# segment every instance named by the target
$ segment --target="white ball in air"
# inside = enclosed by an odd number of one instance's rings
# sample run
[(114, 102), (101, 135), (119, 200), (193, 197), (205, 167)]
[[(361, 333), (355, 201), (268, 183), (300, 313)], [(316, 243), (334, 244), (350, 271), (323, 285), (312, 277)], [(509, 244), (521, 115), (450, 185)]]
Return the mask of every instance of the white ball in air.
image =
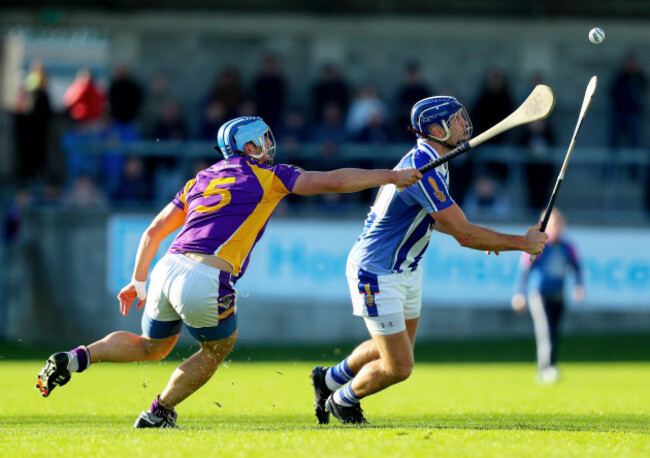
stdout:
[(605, 32), (600, 28), (596, 27), (591, 29), (588, 35), (590, 42), (594, 44), (599, 44), (603, 42), (605, 38)]

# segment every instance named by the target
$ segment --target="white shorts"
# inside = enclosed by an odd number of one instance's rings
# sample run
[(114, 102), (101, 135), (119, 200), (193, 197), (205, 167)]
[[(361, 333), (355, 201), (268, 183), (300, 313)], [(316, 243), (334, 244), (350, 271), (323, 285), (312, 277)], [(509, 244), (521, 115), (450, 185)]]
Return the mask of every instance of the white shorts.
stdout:
[(348, 259), (346, 273), (352, 301), (354, 315), (371, 318), (376, 317), (382, 317), (398, 313), (403, 315), (404, 319), (414, 319), (420, 316), (422, 296), (422, 274), (420, 269), (383, 275), (378, 275), (370, 273), (361, 268), (355, 261)]
[(181, 321), (185, 324), (192, 335), (199, 341), (209, 341), (220, 340), (229, 336), (236, 330), (236, 292), (233, 287), (233, 279), (231, 274), (195, 261), (181, 254), (167, 253), (156, 265), (152, 272), (142, 321), (143, 333), (151, 338), (164, 338), (180, 332)]

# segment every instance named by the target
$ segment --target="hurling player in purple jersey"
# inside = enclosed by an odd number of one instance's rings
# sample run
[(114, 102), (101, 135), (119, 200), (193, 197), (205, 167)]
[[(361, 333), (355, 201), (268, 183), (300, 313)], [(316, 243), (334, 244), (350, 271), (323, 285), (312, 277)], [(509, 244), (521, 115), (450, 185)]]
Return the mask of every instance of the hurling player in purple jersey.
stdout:
[[(530, 254), (542, 253), (548, 235), (539, 231), (540, 225), (528, 229), (525, 235), (502, 234), (489, 228), (470, 223), (449, 194), (449, 170), (445, 164), (426, 173), (418, 184), (400, 192), (390, 185), (381, 188), (366, 220), (366, 224), (348, 257), (347, 274), (354, 314), (363, 318), (371, 338), (362, 343), (345, 359), (333, 367), (314, 367), (311, 374), (315, 398), (315, 414), (320, 424), (328, 423), (331, 414), (343, 423), (356, 424), (366, 422), (359, 400), (409, 378), (414, 364), (414, 345), (420, 316), (422, 296), (422, 274), (419, 263), (425, 252), (433, 230), (449, 234), (462, 246), (479, 250), (493, 251), (520, 250)], [(441, 96), (423, 99), (414, 105), (411, 112), (412, 130), (420, 137), (413, 149), (402, 158), (397, 168), (419, 167), (448, 153), (461, 143), (471, 138), (472, 126), (464, 107), (454, 98)]]
[(519, 313), (524, 312), (527, 302), (533, 322), (536, 341), (538, 374), (536, 379), (543, 384), (552, 384), (559, 380), (559, 372), (556, 365), (560, 323), (564, 314), (565, 302), (564, 293), (567, 274), (575, 275), (575, 286), (573, 290), (573, 299), (577, 302), (582, 302), (585, 294), (583, 278), (576, 249), (563, 235), (566, 222), (564, 216), (558, 209), (553, 209), (546, 230), (549, 235), (549, 239), (546, 249), (531, 263), (528, 256), (522, 255), (516, 292), (511, 301), (512, 308)]
[[(332, 192), (348, 193), (388, 184), (407, 188), (423, 176), (417, 169), (387, 170), (340, 169), (328, 172), (311, 172), (289, 165), (271, 165), (276, 145), (271, 129), (258, 117), (240, 117), (225, 123), (218, 132), (218, 148), (225, 158), (197, 174), (154, 219), (140, 240), (131, 282), (122, 289), (118, 296), (122, 314), (127, 315), (133, 302), (138, 300), (137, 310), (146, 305), (142, 319), (142, 336), (119, 330), (92, 344), (52, 355), (38, 376), (37, 387), (45, 398), (53, 388), (68, 383), (72, 372), (80, 372), (97, 362), (126, 362), (159, 360), (167, 356), (176, 343), (183, 323), (200, 345), (201, 349), (178, 367), (164, 390), (136, 420), (135, 427), (175, 427), (177, 405), (206, 383), (233, 347), (237, 336), (237, 304), (234, 284), (244, 274), (254, 247), (261, 237), (276, 205), (286, 194), (310, 195)], [(166, 255), (157, 263), (151, 274), (148, 291), (146, 283), (150, 266), (161, 241), (181, 227)]]

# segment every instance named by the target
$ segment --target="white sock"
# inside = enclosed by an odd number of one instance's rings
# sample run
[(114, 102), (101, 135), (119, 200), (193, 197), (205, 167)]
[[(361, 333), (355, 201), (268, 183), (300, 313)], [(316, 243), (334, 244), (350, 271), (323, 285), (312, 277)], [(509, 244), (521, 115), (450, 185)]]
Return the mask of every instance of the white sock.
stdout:
[(325, 383), (330, 390), (334, 391), (343, 386), (354, 378), (356, 374), (352, 372), (348, 364), (349, 357), (346, 357), (345, 359), (336, 365), (329, 368), (326, 373), (325, 378)]
[(352, 404), (342, 399), (341, 394), (341, 390), (338, 390), (334, 392), (333, 399), (335, 403), (339, 405), (348, 407), (352, 406)]
[(326, 373), (325, 378), (325, 382), (327, 386), (331, 391), (335, 391), (348, 382), (342, 383), (338, 383), (332, 376), (332, 368), (329, 368)]
[(77, 355), (71, 352), (66, 352), (69, 357), (69, 360), (67, 368), (69, 372), (76, 372), (79, 368), (79, 361)]

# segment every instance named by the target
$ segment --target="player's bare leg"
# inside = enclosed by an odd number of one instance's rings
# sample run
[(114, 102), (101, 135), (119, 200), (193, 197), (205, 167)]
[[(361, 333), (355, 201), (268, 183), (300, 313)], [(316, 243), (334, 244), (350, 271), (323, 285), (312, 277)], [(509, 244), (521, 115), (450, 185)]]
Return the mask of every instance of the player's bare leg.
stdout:
[[(355, 379), (366, 365), (380, 360), (381, 355), (377, 341), (373, 338), (362, 343), (352, 352), (350, 356), (337, 365), (331, 368), (315, 367), (312, 371), (312, 383), (314, 387), (315, 399), (315, 413), (319, 424), (328, 424), (330, 410), (326, 406), (328, 399), (333, 392), (342, 387), (351, 380)], [(407, 336), (410, 348), (411, 360), (419, 322), (419, 318), (405, 320), (406, 330), (401, 333)], [(341, 415), (350, 419), (354, 423), (358, 422), (362, 423), (366, 421), (362, 415), (359, 407), (347, 415), (342, 411), (334, 414), (340, 419)], [(352, 389), (350, 384), (346, 389)]]
[(139, 336), (135, 334), (124, 331), (118, 331), (110, 334), (98, 341), (88, 346), (88, 350), (90, 354), (91, 363), (102, 362), (120, 362), (124, 363), (138, 361), (155, 361), (165, 358), (173, 348), (179, 338), (179, 334), (160, 339), (155, 339), (144, 336)]
[(405, 380), (410, 376), (414, 363), (413, 348), (407, 332), (403, 331), (392, 335), (372, 335), (381, 357), (368, 363), (360, 370), (351, 383), (351, 387), (355, 394), (360, 398), (373, 394), (401, 381)]
[(167, 356), (177, 341), (178, 335), (171, 336), (163, 339), (152, 339), (144, 336), (140, 336), (127, 332), (122, 331), (113, 333), (87, 347), (81, 346), (67, 352), (61, 352), (51, 355), (37, 377), (36, 387), (43, 397), (47, 397), (56, 386), (62, 386), (68, 383), (73, 372), (81, 372), (88, 368), (91, 363), (104, 362), (126, 362), (159, 360)]
[(356, 424), (367, 423), (360, 406), (360, 400), (364, 397), (382, 390), (392, 385), (407, 379), (410, 375), (414, 364), (412, 344), (408, 332), (404, 330), (398, 333), (389, 335), (372, 335), (378, 349), (380, 357), (365, 364), (351, 382), (334, 392), (326, 401), (326, 409), (340, 421), (345, 424)]
[(237, 336), (237, 330), (230, 336), (221, 340), (209, 342), (201, 342), (201, 349), (177, 368), (171, 377), (167, 386), (159, 398), (167, 408), (171, 409), (181, 402), (206, 383), (212, 376), (225, 357), (230, 353), (234, 346)]
[(175, 428), (177, 415), (174, 407), (200, 388), (211, 378), (218, 366), (233, 348), (237, 335), (237, 330), (227, 338), (216, 341), (206, 342), (200, 342), (201, 349), (177, 368), (172, 375), (168, 384), (162, 394), (156, 397), (148, 411), (143, 411), (136, 420), (134, 428)]
[[(370, 362), (376, 360), (381, 356), (375, 339), (370, 338), (355, 348), (348, 358), (348, 364), (351, 370), (357, 375), (364, 366)], [(418, 326), (419, 318), (414, 318), (416, 319), (405, 320), (406, 328), (411, 344), (411, 348), (414, 347)]]

